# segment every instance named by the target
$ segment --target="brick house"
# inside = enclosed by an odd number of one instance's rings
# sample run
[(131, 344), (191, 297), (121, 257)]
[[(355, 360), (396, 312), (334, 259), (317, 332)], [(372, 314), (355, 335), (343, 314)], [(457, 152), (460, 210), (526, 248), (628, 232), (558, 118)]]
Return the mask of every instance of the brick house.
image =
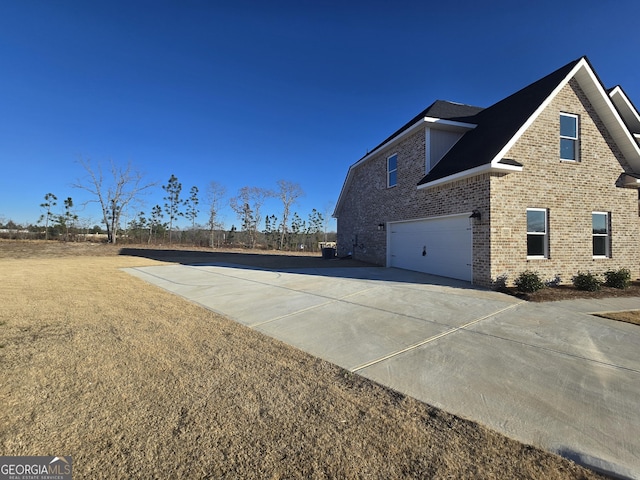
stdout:
[(349, 255), (376, 264), (419, 271), (466, 280), (489, 287), (502, 278), (510, 285), (521, 272), (533, 269), (544, 279), (569, 283), (578, 271), (598, 273), (625, 267), (638, 278), (640, 256), (640, 224), (638, 194), (640, 183), (640, 114), (620, 87), (606, 90), (586, 57), (581, 57), (486, 109), (438, 100), (350, 167), (334, 211), (338, 228), (338, 256)]

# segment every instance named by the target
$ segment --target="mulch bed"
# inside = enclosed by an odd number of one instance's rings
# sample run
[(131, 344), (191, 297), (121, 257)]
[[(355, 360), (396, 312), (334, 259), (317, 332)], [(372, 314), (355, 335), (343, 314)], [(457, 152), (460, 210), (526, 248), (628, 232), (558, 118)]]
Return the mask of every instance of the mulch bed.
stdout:
[(533, 293), (526, 293), (520, 292), (514, 287), (507, 287), (499, 289), (499, 291), (512, 295), (527, 301), (536, 302), (544, 302), (579, 299), (594, 299), (616, 297), (640, 297), (640, 281), (634, 281), (629, 288), (623, 290), (604, 286), (602, 286), (600, 290), (593, 292), (579, 290), (572, 285), (563, 285), (548, 287)]

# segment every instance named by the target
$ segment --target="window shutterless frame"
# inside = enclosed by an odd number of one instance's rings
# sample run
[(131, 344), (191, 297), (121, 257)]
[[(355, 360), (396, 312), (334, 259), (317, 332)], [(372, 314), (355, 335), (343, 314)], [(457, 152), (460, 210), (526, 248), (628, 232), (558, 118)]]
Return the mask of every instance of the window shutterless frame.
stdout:
[(579, 161), (579, 118), (576, 114), (560, 113), (560, 160)]
[(547, 209), (533, 208), (526, 209), (527, 223), (527, 259), (546, 259), (549, 255), (549, 241), (548, 220)]
[(593, 250), (592, 248), (593, 258), (608, 258), (611, 256), (610, 243), (610, 214), (607, 212), (592, 212), (592, 242)]
[(387, 158), (387, 187), (389, 188), (397, 185), (397, 153)]

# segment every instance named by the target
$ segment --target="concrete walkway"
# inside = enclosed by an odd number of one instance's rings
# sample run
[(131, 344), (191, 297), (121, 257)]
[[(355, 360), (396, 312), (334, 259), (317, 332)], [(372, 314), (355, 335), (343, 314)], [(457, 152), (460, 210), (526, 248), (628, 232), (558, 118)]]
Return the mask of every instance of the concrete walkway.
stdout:
[(640, 327), (591, 316), (588, 312), (640, 309), (640, 298), (631, 298), (530, 304), (500, 293), (474, 288), (467, 283), (403, 270), (379, 268), (347, 268), (268, 270), (228, 264), (210, 265), (172, 265), (126, 269), (129, 273), (275, 338), (432, 405), (486, 425), (517, 440), (553, 451), (587, 466), (623, 477), (640, 479)]

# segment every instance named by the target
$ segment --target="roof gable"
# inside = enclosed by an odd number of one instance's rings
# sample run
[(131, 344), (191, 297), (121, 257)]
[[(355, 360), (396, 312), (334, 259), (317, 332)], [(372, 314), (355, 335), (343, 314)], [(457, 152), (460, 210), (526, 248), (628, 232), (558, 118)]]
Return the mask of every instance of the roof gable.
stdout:
[(418, 184), (420, 185), (466, 170), (472, 169), (490, 163), (551, 94), (561, 81), (565, 79), (579, 60), (572, 62), (480, 112), (476, 117), (477, 127), (466, 134)]
[(476, 128), (466, 133), (463, 137), (418, 184), (419, 187), (442, 183), (449, 177), (457, 178), (465, 173), (474, 173), (480, 170), (495, 168), (504, 170), (502, 157), (520, 137), (571, 78), (575, 77), (611, 132), (613, 137), (633, 169), (640, 172), (640, 149), (608, 96), (586, 57), (581, 57), (480, 112), (475, 116)]

